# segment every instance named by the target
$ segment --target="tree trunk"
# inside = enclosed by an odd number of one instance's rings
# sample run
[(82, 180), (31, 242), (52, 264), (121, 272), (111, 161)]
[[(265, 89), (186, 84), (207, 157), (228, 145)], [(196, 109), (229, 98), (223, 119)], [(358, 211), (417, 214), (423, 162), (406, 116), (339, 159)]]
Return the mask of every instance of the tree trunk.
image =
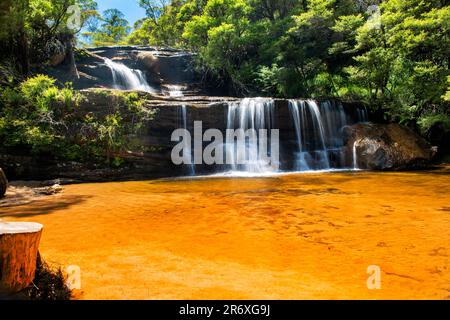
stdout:
[(28, 287), (33, 280), (35, 275), (38, 250), (40, 240), (43, 226), (37, 223), (15, 222), (0, 222), (0, 295), (8, 295), (16, 293)]
[(30, 71), (29, 52), (28, 45), (28, 41), (24, 30), (19, 31), (19, 38), (18, 42), (19, 42), (18, 46), (17, 55), (21, 68), (22, 75), (26, 76), (27, 75), (28, 75)]
[(2, 169), (0, 167), (0, 198), (4, 197), (5, 194), (8, 187), (8, 181)]
[(71, 77), (75, 79), (79, 79), (79, 75), (75, 60), (74, 47), (73, 43), (74, 41), (74, 36), (70, 34), (67, 34), (62, 37), (63, 39), (64, 45), (66, 49), (66, 63), (69, 65)]

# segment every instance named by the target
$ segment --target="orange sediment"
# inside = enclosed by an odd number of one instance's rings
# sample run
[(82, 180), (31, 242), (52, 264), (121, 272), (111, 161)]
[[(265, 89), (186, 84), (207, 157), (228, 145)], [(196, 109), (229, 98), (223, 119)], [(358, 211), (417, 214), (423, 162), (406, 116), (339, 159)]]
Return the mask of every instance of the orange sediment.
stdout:
[[(86, 184), (66, 186), (62, 194), (39, 199), (29, 204), (0, 208), (0, 218), (9, 221), (32, 221), (45, 224), (40, 249), (44, 259), (66, 266), (77, 265), (81, 268), (82, 298), (87, 299), (409, 299), (448, 299), (450, 294), (450, 171), (445, 170), (415, 173), (338, 173), (296, 174), (262, 178), (214, 178), (208, 179)], [(381, 290), (369, 290), (366, 283), (369, 276), (367, 269), (371, 264), (381, 267)]]

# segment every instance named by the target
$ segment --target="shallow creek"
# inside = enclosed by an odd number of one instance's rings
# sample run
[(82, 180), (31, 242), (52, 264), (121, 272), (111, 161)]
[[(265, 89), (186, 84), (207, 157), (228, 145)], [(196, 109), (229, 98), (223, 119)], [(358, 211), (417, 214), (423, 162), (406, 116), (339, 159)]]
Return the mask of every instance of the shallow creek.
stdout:
[[(47, 261), (65, 266), (76, 265), (81, 267), (82, 287), (81, 299), (319, 299), (356, 298), (360, 299), (445, 298), (450, 297), (450, 167), (435, 171), (399, 173), (344, 172), (292, 174), (255, 178), (233, 178), (225, 177), (70, 185), (60, 194), (35, 200), (27, 204), (0, 208), (0, 218), (9, 221), (32, 221), (44, 224), (41, 253)], [(367, 269), (371, 264), (381, 267), (381, 290), (367, 289)]]

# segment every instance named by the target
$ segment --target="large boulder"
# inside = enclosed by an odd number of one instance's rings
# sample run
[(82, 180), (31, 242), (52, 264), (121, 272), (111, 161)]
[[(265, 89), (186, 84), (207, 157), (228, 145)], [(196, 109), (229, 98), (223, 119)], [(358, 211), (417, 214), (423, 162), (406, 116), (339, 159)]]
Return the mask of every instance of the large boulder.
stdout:
[(66, 57), (66, 53), (64, 52), (59, 52), (61, 53), (56, 53), (51, 56), (49, 60), (50, 65), (54, 67), (61, 65), (64, 61)]
[(135, 59), (149, 70), (153, 70), (156, 66), (158, 62), (158, 58), (152, 52), (148, 51), (138, 51), (140, 52), (135, 52)]
[(165, 50), (160, 50), (156, 51), (133, 51), (130, 55), (138, 64), (142, 69), (146, 71), (149, 76), (148, 80), (160, 82), (163, 84), (169, 84), (173, 85), (182, 84), (192, 84), (195, 82), (196, 76), (193, 66), (194, 66), (194, 56), (189, 53), (181, 51)]
[(8, 181), (6, 177), (6, 176), (1, 168), (0, 169), (0, 198), (1, 198), (5, 195), (8, 185)]
[(33, 280), (35, 275), (38, 250), (40, 240), (43, 226), (37, 223), (15, 222), (4, 222), (0, 221), (0, 296), (14, 294), (28, 287)]
[(429, 164), (433, 155), (433, 148), (429, 143), (410, 129), (406, 127), (396, 124), (383, 124), (362, 123), (344, 128), (344, 138), (347, 148), (347, 159), (351, 159), (352, 163), (347, 164), (361, 169), (378, 170), (403, 170), (421, 168)]

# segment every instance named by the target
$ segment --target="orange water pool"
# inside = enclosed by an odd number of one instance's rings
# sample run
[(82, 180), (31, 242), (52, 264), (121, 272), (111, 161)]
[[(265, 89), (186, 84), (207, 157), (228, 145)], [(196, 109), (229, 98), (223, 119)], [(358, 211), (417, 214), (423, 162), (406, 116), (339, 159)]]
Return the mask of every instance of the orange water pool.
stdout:
[[(62, 194), (39, 199), (30, 204), (0, 209), (0, 218), (9, 221), (33, 221), (45, 224), (40, 250), (46, 260), (66, 266), (77, 265), (81, 268), (82, 299), (381, 299), (414, 298), (449, 299), (450, 292), (450, 170), (446, 168), (437, 171), (417, 173), (372, 173), (368, 172), (297, 174), (260, 178), (223, 178), (67, 185)], [(370, 264), (381, 268), (381, 290), (367, 289), (367, 269)]]

